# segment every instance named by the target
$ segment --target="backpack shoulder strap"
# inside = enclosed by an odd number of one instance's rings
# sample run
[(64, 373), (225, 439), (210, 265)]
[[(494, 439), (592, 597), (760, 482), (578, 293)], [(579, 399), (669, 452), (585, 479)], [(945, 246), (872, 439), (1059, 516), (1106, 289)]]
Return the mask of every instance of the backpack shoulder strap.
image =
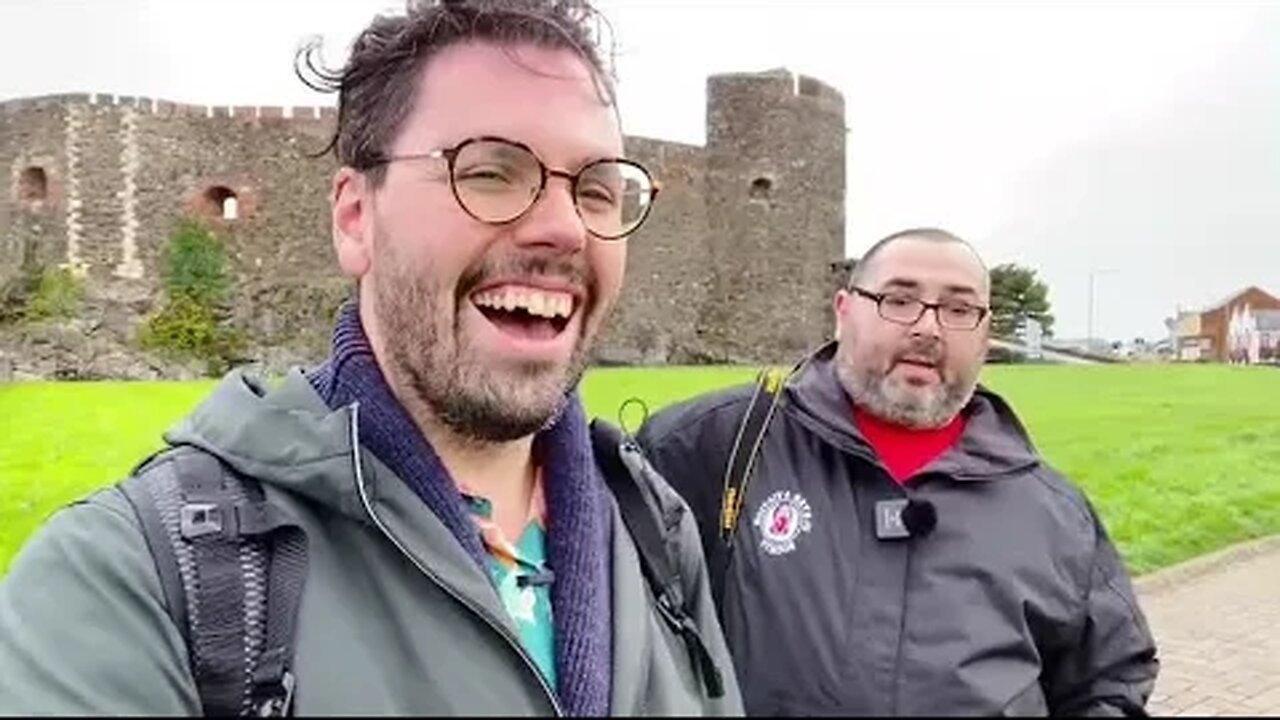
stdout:
[(135, 509), (157, 568), (170, 615), (186, 640), (204, 712), (209, 715), (282, 715), (290, 712), (293, 692), (292, 653), (297, 614), (306, 567), (306, 540), (300, 528), (266, 500), (259, 482), (235, 472), (211, 454), (187, 446), (156, 454), (119, 485)]
[(736, 530), (750, 477), (766, 431), (781, 396), (780, 390), (785, 377), (779, 369), (767, 368), (758, 374), (755, 388), (739, 427), (726, 464), (719, 527), (722, 541), (728, 543)]
[(718, 552), (708, 554), (710, 580), (717, 607), (722, 609), (728, 571), (733, 555), (733, 539), (740, 521), (750, 481), (770, 423), (777, 412), (784, 396), (783, 389), (787, 382), (802, 371), (817, 356), (831, 347), (835, 341), (828, 341), (809, 352), (787, 370), (777, 367), (765, 368), (758, 373), (755, 388), (738, 429), (725, 466), (719, 528), (721, 546)]
[[(169, 498), (168, 487), (174, 483), (171, 466), (166, 463), (145, 466), (150, 471), (142, 475), (138, 470), (117, 485), (131, 505), (142, 526), (143, 535), (156, 567), (168, 613), (181, 633), (185, 642), (189, 643), (186, 592), (178, 557), (180, 551), (166, 526), (165, 515), (160, 508), (161, 504), (172, 505), (181, 500), (176, 491)], [(182, 558), (188, 566), (190, 561), (189, 556)]]
[(646, 471), (653, 472), (636, 443), (625, 437), (620, 429), (597, 418), (590, 425), (594, 455), (605, 479), (615, 497), (624, 523), (638, 550), (642, 572), (653, 593), (659, 614), (685, 642), (694, 666), (700, 670), (708, 697), (719, 698), (725, 694), (722, 672), (708, 650), (697, 626), (689, 614), (677, 565), (672, 561), (657, 510), (644, 497), (642, 486), (646, 481), (643, 476)]
[(758, 374), (755, 388), (738, 429), (725, 466), (719, 525), (721, 547), (709, 556), (710, 565), (709, 570), (713, 596), (718, 607), (722, 607), (727, 575), (733, 552), (733, 538), (738, 526), (749, 483), (770, 421), (775, 413), (782, 395), (781, 388), (787, 376), (778, 368), (767, 368)]

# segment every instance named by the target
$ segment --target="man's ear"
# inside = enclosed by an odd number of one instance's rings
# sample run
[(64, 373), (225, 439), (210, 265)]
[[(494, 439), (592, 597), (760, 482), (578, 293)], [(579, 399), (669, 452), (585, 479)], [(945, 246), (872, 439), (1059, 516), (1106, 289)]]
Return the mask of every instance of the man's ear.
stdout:
[(339, 264), (344, 274), (358, 280), (368, 272), (372, 263), (373, 208), (369, 182), (365, 175), (345, 165), (337, 171), (332, 179), (331, 200), (331, 209), (333, 241)]
[(834, 320), (834, 326), (833, 339), (839, 340), (840, 336), (840, 331), (848, 311), (848, 305), (851, 300), (851, 295), (847, 290), (840, 288), (836, 292), (833, 298), (832, 304)]

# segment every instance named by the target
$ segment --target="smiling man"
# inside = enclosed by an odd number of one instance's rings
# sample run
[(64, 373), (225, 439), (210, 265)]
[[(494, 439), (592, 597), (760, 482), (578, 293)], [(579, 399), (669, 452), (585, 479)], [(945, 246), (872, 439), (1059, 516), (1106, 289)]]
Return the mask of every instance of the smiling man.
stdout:
[(1120, 558), (1083, 493), (1046, 464), (1007, 402), (977, 384), (990, 333), (989, 273), (968, 243), (940, 229), (912, 229), (889, 236), (868, 249), (834, 300), (837, 338), (807, 358), (775, 393), (765, 385), (727, 390), (664, 410), (649, 420), (638, 437), (656, 466), (685, 497), (699, 520), (719, 608), (749, 715), (1141, 715), (1157, 673), (1156, 649)]
[(695, 524), (678, 496), (651, 472), (636, 479), (645, 505), (668, 522), (662, 544), (680, 582), (656, 602), (634, 540), (602, 475), (577, 389), (591, 344), (621, 291), (628, 236), (643, 223), (657, 190), (647, 170), (626, 158), (609, 76), (591, 41), (592, 9), (581, 1), (422, 2), (407, 14), (378, 18), (358, 38), (342, 72), (322, 76), (340, 94), (330, 215), (338, 264), (359, 289), (340, 313), (328, 361), (270, 387), (234, 371), (193, 414), (165, 435), (172, 448), (148, 460), (128, 481), (59, 512), (28, 542), (0, 587), (0, 714), (232, 714), (693, 715), (741, 713), (741, 703), (710, 595)]

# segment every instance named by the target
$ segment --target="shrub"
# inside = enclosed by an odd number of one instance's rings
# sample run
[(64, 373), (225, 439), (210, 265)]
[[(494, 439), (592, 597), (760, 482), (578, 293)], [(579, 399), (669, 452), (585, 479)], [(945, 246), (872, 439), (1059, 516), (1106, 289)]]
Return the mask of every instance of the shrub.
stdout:
[(205, 307), (214, 307), (224, 302), (231, 284), (225, 247), (215, 234), (197, 221), (187, 219), (180, 222), (166, 247), (162, 261), (163, 277), (169, 297), (186, 296)]
[(179, 225), (166, 247), (163, 258), (163, 275), (166, 292), (166, 302), (157, 313), (149, 318), (138, 335), (141, 347), (174, 358), (195, 359), (204, 361), (208, 375), (221, 375), (239, 360), (247, 343), (243, 333), (231, 325), (227, 298), (231, 279), (225, 247), (216, 235), (196, 221), (184, 220)]
[(8, 324), (75, 317), (84, 295), (83, 281), (76, 277), (67, 268), (29, 267), (8, 282), (0, 292), (0, 324)]
[(73, 318), (77, 312), (84, 293), (83, 282), (67, 269), (59, 268), (45, 268), (40, 274), (34, 293), (26, 302), (25, 315), (26, 320), (41, 320), (55, 318)]

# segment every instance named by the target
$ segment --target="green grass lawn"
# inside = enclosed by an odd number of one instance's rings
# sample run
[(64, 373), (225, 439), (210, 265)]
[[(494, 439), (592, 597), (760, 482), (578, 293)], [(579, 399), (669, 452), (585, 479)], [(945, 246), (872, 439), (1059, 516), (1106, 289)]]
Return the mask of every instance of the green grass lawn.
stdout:
[[(1000, 366), (987, 369), (984, 382), (1005, 395), (1022, 415), (1043, 454), (1088, 491), (1134, 572), (1146, 572), (1241, 540), (1280, 532), (1280, 370), (1206, 366)], [(0, 529), (0, 574), (29, 533), (54, 509), (124, 475), (140, 459), (159, 446), (159, 433), (193, 406), (213, 386), (211, 382), (186, 383), (41, 383), (0, 386)], [(705, 390), (752, 379), (752, 368), (671, 368), (658, 370), (596, 369), (583, 382), (589, 413), (617, 421), (619, 405), (629, 397), (640, 397), (651, 410)]]

